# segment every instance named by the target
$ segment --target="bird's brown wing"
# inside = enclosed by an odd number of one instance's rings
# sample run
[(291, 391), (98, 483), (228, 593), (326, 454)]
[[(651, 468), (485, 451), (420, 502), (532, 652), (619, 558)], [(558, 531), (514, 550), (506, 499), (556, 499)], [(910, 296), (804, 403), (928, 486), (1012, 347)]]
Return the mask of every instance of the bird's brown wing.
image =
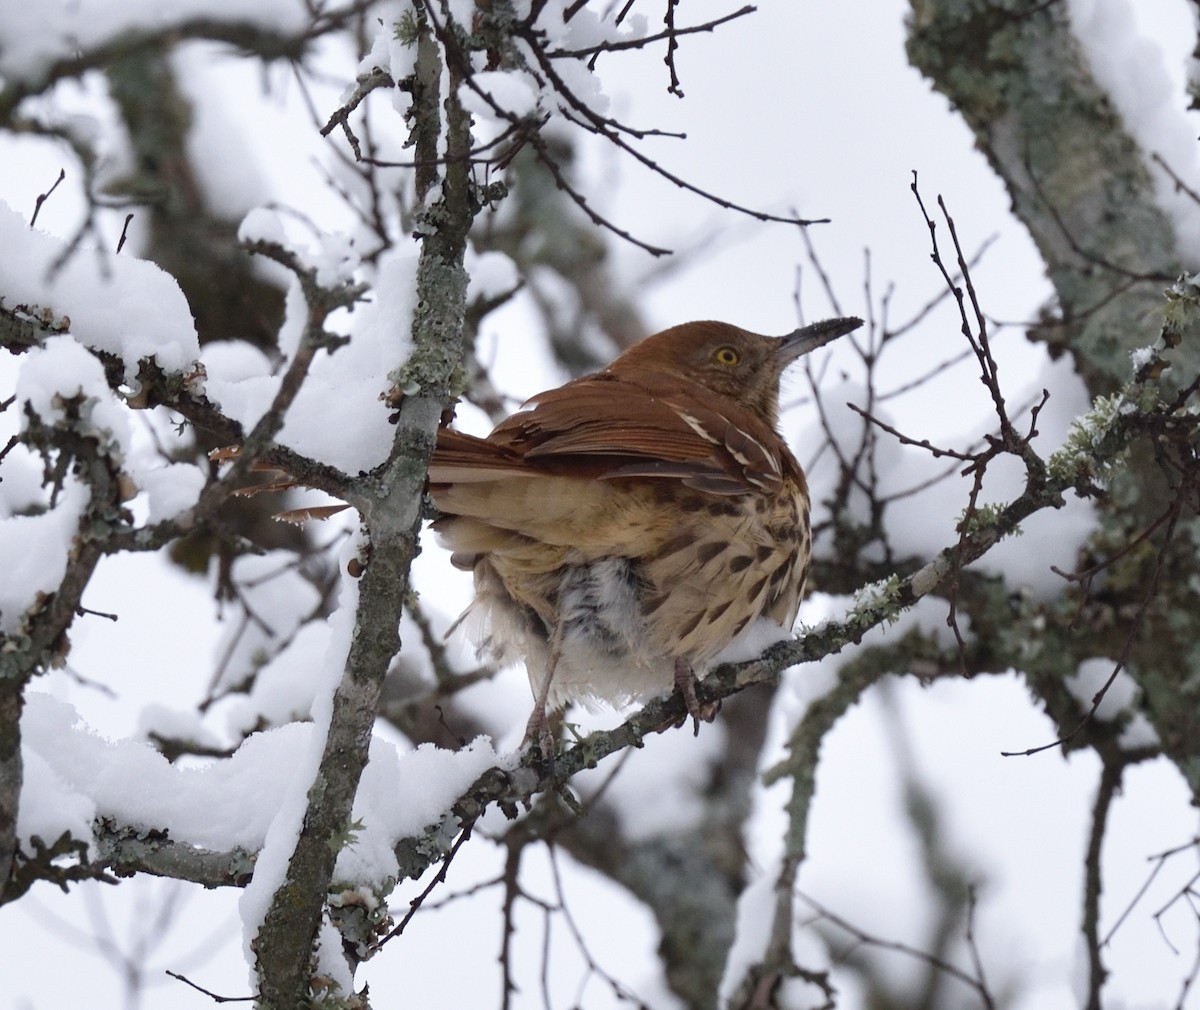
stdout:
[(674, 479), (696, 490), (719, 495), (778, 491), (791, 461), (774, 434), (758, 417), (726, 398), (671, 377), (646, 376), (636, 384), (601, 372), (534, 397), (523, 410), (501, 423), (486, 440), (443, 430), (430, 470), (430, 484), (487, 481), (522, 475), (572, 476), (602, 480), (636, 477)]

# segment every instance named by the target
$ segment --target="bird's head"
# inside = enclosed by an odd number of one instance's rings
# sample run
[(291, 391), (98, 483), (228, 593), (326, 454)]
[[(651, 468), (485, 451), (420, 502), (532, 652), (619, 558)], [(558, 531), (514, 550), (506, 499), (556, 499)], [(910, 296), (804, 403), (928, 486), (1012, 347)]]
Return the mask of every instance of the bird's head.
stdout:
[(801, 356), (861, 326), (861, 319), (850, 317), (827, 320), (804, 327), (782, 337), (763, 336), (722, 322), (702, 321), (681, 324), (654, 334), (627, 350), (610, 365), (607, 372), (631, 377), (639, 370), (678, 377), (729, 398), (752, 410), (774, 427), (778, 416), (780, 379), (786, 367)]

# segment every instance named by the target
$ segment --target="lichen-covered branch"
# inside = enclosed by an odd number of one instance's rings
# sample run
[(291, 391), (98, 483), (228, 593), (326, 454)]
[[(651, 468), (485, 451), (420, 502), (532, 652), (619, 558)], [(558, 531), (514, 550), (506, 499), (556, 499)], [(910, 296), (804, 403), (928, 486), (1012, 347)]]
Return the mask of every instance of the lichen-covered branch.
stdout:
[[(907, 48), (910, 61), (949, 99), (974, 132), (977, 143), (1009, 191), (1015, 215), (1024, 223), (1039, 248), (1060, 304), (1030, 335), (1071, 353), (1095, 396), (1121, 386), (1128, 371), (1128, 353), (1144, 343), (1145, 320), (1158, 310), (1162, 287), (1181, 273), (1171, 223), (1155, 201), (1152, 183), (1143, 154), (1095, 79), (1071, 27), (1066, 4), (1035, 1), (962, 3), (957, 0), (911, 0)], [(1195, 341), (1180, 358), (1183, 373), (1190, 375), (1200, 366), (1200, 352)]]
[(65, 418), (53, 431), (40, 423), (32, 426), (31, 439), (48, 453), (53, 449), (60, 453), (64, 468), (72, 464), (88, 488), (88, 499), (73, 540), (71, 557), (56, 592), (29, 607), (15, 631), (4, 636), (4, 648), (0, 650), (0, 762), (0, 897), (3, 895), (16, 852), (17, 811), (23, 779), (20, 726), (24, 689), (35, 674), (52, 665), (66, 647), (66, 634), (80, 608), (82, 596), (103, 553), (103, 537), (96, 532), (124, 526), (127, 518), (122, 506), (123, 490), (118, 463), (79, 421), (78, 412), (68, 409)]
[[(269, 1008), (302, 1006), (309, 997), (310, 953), (329, 890), (337, 853), (336, 841), (349, 823), (359, 779), (365, 766), (384, 676), (399, 646), (398, 626), (408, 589), (409, 566), (416, 553), (425, 473), (439, 419), (452, 401), (461, 357), (467, 279), (462, 264), (475, 207), (464, 155), (470, 146), (469, 119), (459, 103), (452, 81), (444, 106), (447, 114), (445, 166), (440, 197), (423, 211), (429, 217), (418, 270), (417, 308), (413, 321), (414, 356), (403, 365), (404, 387), (417, 389), (401, 403), (392, 450), (386, 463), (354, 488), (350, 497), (359, 508), (370, 542), (347, 663), (334, 695), (332, 713), (317, 775), (309, 790), (304, 825), (256, 941), (261, 1000)], [(437, 129), (418, 137), (418, 158), (437, 163)], [(436, 64), (417, 77), (437, 88), (437, 49), (424, 45), (421, 57)]]

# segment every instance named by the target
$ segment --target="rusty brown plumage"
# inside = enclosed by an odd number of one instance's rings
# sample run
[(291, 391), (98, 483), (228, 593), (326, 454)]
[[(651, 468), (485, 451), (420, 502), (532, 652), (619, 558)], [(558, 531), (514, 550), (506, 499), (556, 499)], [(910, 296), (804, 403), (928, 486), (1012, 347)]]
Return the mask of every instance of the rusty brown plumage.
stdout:
[(833, 319), (775, 339), (716, 322), (692, 322), (660, 332), (629, 349), (605, 369), (536, 396), (484, 439), (442, 429), (430, 469), (430, 495), (442, 515), (434, 525), (458, 567), (474, 572), (477, 598), (464, 618), (477, 622), (477, 642), (500, 661), (524, 659), (537, 699), (529, 730), (545, 742), (545, 709), (579, 697), (619, 703), (664, 693), (678, 685), (693, 716), (706, 717), (696, 704), (694, 682), (740, 634), (762, 616), (790, 629), (799, 605), (810, 554), (809, 499), (803, 471), (776, 430), (780, 376), (794, 359), (860, 326), (858, 319)]

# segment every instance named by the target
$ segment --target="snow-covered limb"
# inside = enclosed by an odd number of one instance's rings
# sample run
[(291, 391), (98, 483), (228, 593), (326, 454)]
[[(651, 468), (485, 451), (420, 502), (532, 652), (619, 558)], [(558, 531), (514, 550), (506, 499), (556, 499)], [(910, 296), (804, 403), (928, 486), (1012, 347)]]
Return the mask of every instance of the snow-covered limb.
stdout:
[[(54, 498), (62, 496), (60, 504), (45, 518), (14, 517), (4, 521), (9, 533), (28, 534), (36, 530), (45, 535), (57, 529), (57, 546), (8, 543), (17, 558), (24, 552), (36, 564), (23, 570), (13, 562), (7, 598), (15, 613), (4, 614), (3, 646), (0, 650), (0, 865), (11, 866), (16, 850), (17, 815), (24, 772), (21, 751), (20, 717), (25, 689), (35, 674), (62, 662), (68, 645), (66, 634), (80, 609), (83, 594), (105, 550), (106, 533), (114, 528), (126, 527), (129, 517), (124, 506), (130, 487), (120, 470), (118, 457), (111, 453), (80, 413), (80, 396), (64, 401), (51, 395), (47, 401), (52, 423), (43, 424), (38, 414), (31, 414), (26, 438), (58, 466)], [(59, 576), (51, 592), (39, 588), (38, 580), (44, 575), (43, 564), (52, 565), (51, 573)]]
[[(154, 747), (139, 741), (108, 742), (80, 723), (73, 707), (39, 693), (30, 694), (23, 717), (24, 795), (16, 828), (20, 850), (8, 899), (16, 898), (36, 879), (73, 880), (140, 873), (190, 880), (208, 886), (247, 887), (313, 740), (315, 727), (299, 720), (251, 735), (231, 756), (197, 767), (170, 763)], [(397, 877), (411, 875), (411, 847), (418, 841), (440, 853), (458, 828), (451, 802), (486, 769), (508, 766), (485, 739), (454, 753), (427, 745), (402, 754), (378, 737), (371, 742), (370, 761), (356, 797), (353, 818), (360, 828), (340, 838), (336, 876), (341, 888), (367, 887), (389, 892)]]
[(268, 57), (299, 58), (315, 36), (331, 29), (351, 12), (346, 9), (329, 11), (315, 24), (310, 8), (300, 0), (272, 0), (268, 3), (238, 2), (223, 5), (220, 14), (214, 14), (213, 5), (195, 0), (182, 0), (167, 7), (136, 2), (103, 11), (55, 2), (35, 12), (48, 22), (28, 21), (34, 11), (8, 4), (0, 14), (0, 70), (6, 85), (0, 92), (0, 120), (9, 120), (24, 98), (47, 91), (59, 80), (70, 79), (129, 55), (162, 45), (164, 39), (206, 39), (223, 42)]
[(128, 256), (117, 257), (100, 250), (72, 250), (70, 245), (34, 229), (20, 215), (0, 201), (0, 242), (10, 252), (0, 264), (0, 298), (7, 307), (38, 306), (38, 323), (52, 332), (70, 332), (82, 345), (120, 361), (126, 380), (134, 380), (141, 360), (153, 357), (163, 369), (184, 374), (200, 356), (195, 326), (177, 281), (154, 263)]

